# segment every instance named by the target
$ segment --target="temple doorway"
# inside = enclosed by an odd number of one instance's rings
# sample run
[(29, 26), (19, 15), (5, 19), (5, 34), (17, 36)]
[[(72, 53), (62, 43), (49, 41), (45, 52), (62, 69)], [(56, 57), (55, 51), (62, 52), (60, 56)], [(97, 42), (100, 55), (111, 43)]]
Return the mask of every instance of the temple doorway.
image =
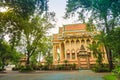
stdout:
[(78, 68), (90, 69), (88, 68), (90, 68), (90, 64), (89, 55), (85, 49), (83, 45), (81, 45), (81, 47), (78, 53), (77, 54), (78, 64)]

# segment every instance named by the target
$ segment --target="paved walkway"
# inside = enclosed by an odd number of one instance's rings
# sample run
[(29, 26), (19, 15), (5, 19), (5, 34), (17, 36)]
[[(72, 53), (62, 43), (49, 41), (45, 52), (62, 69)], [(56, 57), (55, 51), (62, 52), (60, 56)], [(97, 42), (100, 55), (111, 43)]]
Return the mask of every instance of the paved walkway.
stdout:
[(9, 72), (6, 74), (0, 74), (0, 80), (103, 80), (102, 77), (107, 74), (109, 73), (95, 73), (89, 70), (82, 70), (80, 71), (63, 71), (65, 72), (61, 71), (41, 71), (33, 73), (25, 73), (13, 72)]

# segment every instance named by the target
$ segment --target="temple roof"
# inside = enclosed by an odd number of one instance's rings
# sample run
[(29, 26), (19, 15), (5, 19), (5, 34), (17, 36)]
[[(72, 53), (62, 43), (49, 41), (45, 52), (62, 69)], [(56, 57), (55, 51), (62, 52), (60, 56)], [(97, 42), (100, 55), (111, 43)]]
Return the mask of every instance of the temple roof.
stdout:
[(63, 25), (65, 26), (59, 28), (59, 33), (58, 34), (54, 34), (53, 37), (53, 41), (52, 39), (53, 43), (59, 43), (59, 42), (64, 40), (66, 38), (72, 38), (85, 37), (89, 37), (90, 33), (89, 36), (87, 32), (86, 34), (86, 24), (71, 24), (67, 25)]
[(69, 25), (64, 25), (64, 29), (67, 30), (71, 30), (69, 31), (74, 30), (86, 30), (86, 24), (71, 24)]

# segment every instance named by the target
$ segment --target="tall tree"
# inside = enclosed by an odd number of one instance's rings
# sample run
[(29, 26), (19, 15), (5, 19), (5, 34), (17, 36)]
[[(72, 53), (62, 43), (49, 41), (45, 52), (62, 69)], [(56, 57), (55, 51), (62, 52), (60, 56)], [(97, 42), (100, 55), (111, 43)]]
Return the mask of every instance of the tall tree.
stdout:
[(110, 32), (110, 37), (108, 38), (107, 39), (108, 42), (110, 47), (112, 50), (114, 54), (113, 56), (116, 58), (119, 58), (120, 60), (120, 43), (119, 45), (120, 41), (120, 34), (119, 36), (120, 32), (120, 27), (118, 27), (114, 29)]
[(23, 36), (25, 39), (24, 43), (23, 44), (27, 45), (25, 46), (24, 46), (26, 50), (25, 51), (25, 52), (27, 56), (27, 63), (28, 65), (30, 61), (30, 57), (39, 49), (41, 48), (39, 47), (44, 47), (42, 45), (44, 44), (42, 42), (43, 40), (46, 36), (46, 34), (49, 28), (50, 29), (52, 26), (53, 25), (46, 20), (48, 19), (38, 17), (37, 15), (36, 17), (31, 20), (30, 22), (26, 23), (26, 27), (23, 32)]
[(32, 55), (36, 50), (38, 47), (38, 45), (41, 45), (41, 41), (45, 35), (47, 31), (51, 26), (50, 22), (49, 21), (52, 14), (52, 18), (54, 15), (53, 13), (49, 13), (47, 12), (48, 8), (48, 4), (47, 6), (48, 0), (2, 0), (1, 2), (0, 0), (1, 5), (0, 7), (6, 7), (8, 8), (6, 12), (0, 12), (0, 22), (2, 27), (3, 33), (8, 34), (10, 39), (9, 42), (11, 43), (12, 47), (13, 48), (19, 44), (19, 42), (23, 42), (21, 43), (26, 44), (25, 48), (25, 52), (27, 56), (27, 64), (29, 65), (30, 60), (29, 60)]
[[(90, 18), (97, 23), (97, 28), (101, 29), (101, 30), (109, 36), (110, 30), (114, 28), (117, 24), (118, 26), (120, 22), (120, 8), (118, 7), (120, 7), (119, 3), (120, 5), (120, 0), (68, 0), (67, 3), (66, 13), (66, 17), (67, 17), (74, 13), (75, 12), (80, 12), (78, 13), (82, 14), (82, 18), (86, 18), (85, 15), (86, 17), (85, 13), (87, 13), (92, 16), (88, 17)], [(104, 43), (104, 44), (108, 58), (109, 65), (110, 71), (112, 68), (112, 54), (110, 49), (107, 43)]]
[(25, 21), (29, 21), (34, 14), (39, 14), (41, 15), (48, 10), (48, 8), (47, 4), (48, 0), (1, 0), (0, 3), (1, 4), (0, 7), (6, 8), (7, 6), (7, 11), (5, 12), (0, 12), (0, 21), (2, 30), (5, 30), (3, 31), (5, 34), (9, 34), (10, 38), (10, 41), (13, 46), (15, 46), (19, 40), (21, 36), (21, 31), (25, 28), (24, 24), (25, 26)]

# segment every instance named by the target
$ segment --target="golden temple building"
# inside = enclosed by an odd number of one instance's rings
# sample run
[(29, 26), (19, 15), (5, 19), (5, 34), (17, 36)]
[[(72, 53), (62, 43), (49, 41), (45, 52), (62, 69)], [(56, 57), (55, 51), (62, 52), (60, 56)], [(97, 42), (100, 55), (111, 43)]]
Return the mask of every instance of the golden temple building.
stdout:
[[(96, 31), (91, 32), (87, 30), (86, 24), (71, 24), (67, 25), (63, 25), (65, 26), (59, 28), (59, 32), (58, 34), (54, 34), (53, 37), (53, 65), (64, 64), (66, 59), (68, 62), (68, 64), (75, 64), (79, 67), (85, 67), (89, 68), (96, 63), (96, 59), (93, 55), (92, 51), (90, 51), (89, 47), (88, 49), (89, 44), (95, 43), (97, 42), (93, 40), (93, 33), (94, 35)], [(107, 62), (107, 58), (105, 57), (107, 57), (104, 53), (103, 56), (104, 58), (103, 63), (106, 63)], [(104, 49), (103, 50), (104, 52)]]

